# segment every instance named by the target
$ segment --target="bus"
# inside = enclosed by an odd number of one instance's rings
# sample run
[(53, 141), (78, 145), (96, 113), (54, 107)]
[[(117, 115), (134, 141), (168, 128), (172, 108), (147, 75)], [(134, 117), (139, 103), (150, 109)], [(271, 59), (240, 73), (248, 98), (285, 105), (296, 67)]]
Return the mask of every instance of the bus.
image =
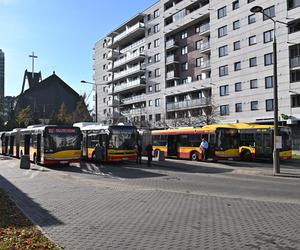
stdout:
[(22, 129), (14, 129), (13, 131), (5, 132), (4, 148), (5, 153), (14, 157), (20, 157), (23, 155), (29, 155), (30, 160), (35, 163), (38, 163), (43, 165), (66, 164), (79, 162), (81, 157), (81, 144), (82, 136), (79, 128), (70, 126), (58, 126), (52, 125), (46, 126), (35, 125)]
[(181, 159), (202, 160), (202, 151), (200, 147), (202, 138), (205, 138), (209, 144), (209, 148), (206, 155), (214, 160), (228, 159), (230, 158), (234, 159), (239, 157), (239, 137), (237, 129), (228, 127), (224, 128), (220, 125), (207, 125), (201, 128), (179, 128), (163, 130), (152, 130), (152, 140), (154, 156), (158, 156), (160, 152), (164, 153), (165, 157), (173, 157)]
[[(231, 128), (233, 126), (238, 129), (240, 137), (240, 144), (239, 148), (240, 158), (247, 161), (257, 159), (272, 159), (273, 155), (274, 141), (274, 126), (272, 125), (253, 124), (241, 123), (235, 124), (230, 124)], [(279, 157), (281, 160), (286, 159), (292, 159), (292, 149), (291, 128), (282, 126), (279, 126), (278, 130), (278, 134), (282, 137), (282, 147), (279, 151)]]
[(103, 160), (108, 162), (111, 161), (136, 160), (136, 148), (138, 136), (137, 130), (135, 126), (119, 125), (107, 125), (95, 124), (89, 123), (86, 125), (82, 123), (78, 123), (73, 126), (80, 126), (83, 135), (82, 150), (82, 158), (89, 160), (95, 160), (95, 147), (98, 142), (104, 149), (104, 158)]
[(5, 132), (0, 132), (0, 154), (3, 155), (5, 154)]

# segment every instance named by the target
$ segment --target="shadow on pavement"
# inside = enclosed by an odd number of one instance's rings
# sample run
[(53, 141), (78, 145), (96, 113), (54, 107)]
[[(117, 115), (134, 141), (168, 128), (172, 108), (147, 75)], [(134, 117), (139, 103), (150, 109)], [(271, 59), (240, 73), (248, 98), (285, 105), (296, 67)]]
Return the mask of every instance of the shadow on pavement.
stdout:
[(46, 226), (60, 225), (63, 224), (61, 221), (56, 218), (47, 210), (42, 207), (37, 203), (35, 202), (23, 192), (18, 188), (6, 179), (0, 175), (0, 187), (4, 189), (8, 196), (12, 199), (25, 215), (27, 217), (35, 223), (41, 227)]

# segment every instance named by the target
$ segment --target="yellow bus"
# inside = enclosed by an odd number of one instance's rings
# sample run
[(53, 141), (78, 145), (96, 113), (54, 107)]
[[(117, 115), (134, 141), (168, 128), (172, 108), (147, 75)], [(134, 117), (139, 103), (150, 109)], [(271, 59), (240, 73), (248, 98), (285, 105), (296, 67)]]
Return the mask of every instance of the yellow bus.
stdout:
[(5, 141), (5, 132), (0, 132), (0, 153), (1, 155), (5, 155), (6, 153), (5, 144), (6, 146)]
[[(272, 159), (273, 155), (274, 141), (274, 126), (272, 125), (253, 124), (243, 123), (239, 123), (235, 124), (224, 124), (224, 126), (229, 125), (227, 126), (238, 128), (240, 139), (239, 138), (240, 143), (239, 148), (240, 158), (244, 160), (265, 159)], [(279, 134), (282, 138), (282, 147), (279, 152), (280, 159), (292, 159), (292, 149), (291, 130), (289, 127), (279, 126)]]
[(208, 141), (209, 147), (206, 155), (214, 160), (234, 158), (239, 158), (239, 139), (238, 130), (235, 128), (230, 128), (229, 126), (223, 127), (220, 125), (208, 125), (201, 128), (179, 128), (163, 130), (154, 130), (151, 132), (154, 155), (156, 156), (162, 151), (166, 157), (174, 157), (182, 159), (202, 160), (202, 151), (200, 147), (202, 138), (204, 138)]
[(111, 161), (136, 160), (136, 149), (138, 134), (136, 127), (132, 126), (122, 125), (103, 125), (95, 123), (77, 123), (73, 125), (80, 127), (81, 131), (83, 135), (82, 150), (82, 158), (89, 160), (95, 160), (95, 147), (98, 142), (103, 148), (104, 153), (103, 155), (104, 159), (103, 160), (108, 162)]
[(46, 165), (75, 163), (80, 161), (81, 155), (81, 142), (82, 136), (79, 128), (70, 126), (58, 126), (52, 125), (46, 126), (34, 125), (21, 129), (14, 129), (13, 131), (5, 132), (4, 147), (5, 154), (15, 157), (20, 157), (23, 155), (29, 155), (30, 160), (36, 163)]

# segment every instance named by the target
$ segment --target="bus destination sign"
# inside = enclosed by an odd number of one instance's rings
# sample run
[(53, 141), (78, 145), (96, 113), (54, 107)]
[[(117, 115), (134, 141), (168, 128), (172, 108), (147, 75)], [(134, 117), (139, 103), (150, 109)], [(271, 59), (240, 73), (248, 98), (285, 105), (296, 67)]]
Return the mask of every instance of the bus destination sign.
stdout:
[(73, 128), (49, 128), (48, 131), (49, 134), (58, 134), (65, 133), (69, 134), (74, 133), (77, 131)]

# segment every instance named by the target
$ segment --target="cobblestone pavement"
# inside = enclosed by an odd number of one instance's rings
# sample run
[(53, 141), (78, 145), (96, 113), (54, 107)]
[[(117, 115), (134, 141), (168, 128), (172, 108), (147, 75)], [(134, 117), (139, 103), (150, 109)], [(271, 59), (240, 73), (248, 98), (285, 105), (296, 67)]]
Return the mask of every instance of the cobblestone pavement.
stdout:
[[(124, 166), (96, 166), (90, 163), (77, 166), (50, 169), (32, 166), (32, 170), (21, 170), (18, 166), (20, 161), (13, 159), (0, 161), (0, 187), (4, 188), (22, 210), (58, 244), (65, 249), (300, 249), (300, 180), (269, 177), (245, 176), (234, 176), (229, 173), (201, 173), (166, 170), (157, 168), (135, 167), (128, 164)], [(275, 191), (271, 191), (273, 186)]]

